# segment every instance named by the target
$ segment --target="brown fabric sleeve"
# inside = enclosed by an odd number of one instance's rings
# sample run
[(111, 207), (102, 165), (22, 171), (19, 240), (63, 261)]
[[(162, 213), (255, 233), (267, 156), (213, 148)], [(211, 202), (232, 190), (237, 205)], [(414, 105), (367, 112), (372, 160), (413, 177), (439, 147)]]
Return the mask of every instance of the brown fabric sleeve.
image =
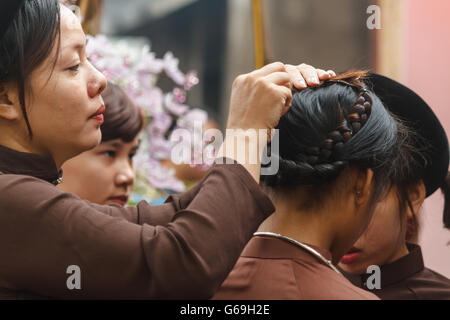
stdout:
[[(0, 285), (10, 288), (58, 298), (164, 298), (205, 299), (210, 297), (219, 286), (233, 266), (243, 248), (261, 222), (274, 211), (273, 205), (246, 170), (238, 164), (214, 166), (204, 180), (187, 196), (175, 196), (161, 206), (153, 207), (141, 202), (137, 208), (121, 208), (109, 205), (108, 215), (75, 196), (61, 191), (49, 184), (31, 177), (7, 175), (0, 176)], [(68, 290), (66, 283), (69, 276), (66, 272), (69, 265), (78, 265), (81, 271), (81, 289)], [(152, 221), (158, 221), (160, 225), (151, 225)], [(165, 218), (166, 208), (169, 219)], [(156, 219), (151, 219), (155, 211)]]
[(209, 173), (207, 173), (203, 179), (189, 190), (181, 194), (175, 194), (168, 197), (164, 204), (155, 206), (156, 205), (151, 205), (145, 201), (140, 201), (136, 207), (127, 207), (125, 211), (122, 206), (113, 204), (106, 206), (90, 203), (91, 206), (105, 214), (116, 217), (120, 217), (128, 221), (142, 225), (144, 223), (156, 226), (157, 225), (162, 225), (164, 226), (171, 222), (176, 212), (186, 208), (201, 188), (203, 181), (208, 177)]

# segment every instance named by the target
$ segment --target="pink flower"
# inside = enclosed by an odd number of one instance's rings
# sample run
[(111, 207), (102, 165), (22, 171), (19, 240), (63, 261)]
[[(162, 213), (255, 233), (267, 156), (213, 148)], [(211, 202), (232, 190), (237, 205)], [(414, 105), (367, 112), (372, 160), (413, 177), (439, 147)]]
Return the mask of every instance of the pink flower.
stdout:
[(168, 111), (173, 114), (177, 116), (180, 116), (186, 112), (190, 108), (187, 105), (178, 103), (174, 97), (173, 93), (167, 93), (164, 99), (165, 106)]
[(178, 180), (175, 176), (175, 170), (171, 169), (168, 169), (160, 164), (160, 163), (152, 159), (148, 161), (147, 166), (148, 178), (152, 185), (160, 189), (170, 190), (176, 192), (182, 192), (186, 190), (186, 187), (182, 181)]
[(170, 158), (171, 148), (171, 144), (168, 140), (163, 137), (165, 136), (151, 136), (148, 142), (148, 151), (149, 151), (152, 158), (160, 160)]
[(190, 90), (191, 88), (199, 83), (199, 80), (197, 76), (197, 72), (195, 71), (191, 71), (187, 73), (185, 77), (184, 89), (186, 90)]
[(153, 118), (147, 129), (150, 138), (164, 135), (170, 127), (173, 121), (171, 116), (166, 113), (159, 113), (161, 114), (156, 114)]
[(135, 97), (134, 102), (137, 105), (143, 108), (149, 115), (153, 116), (164, 112), (163, 105), (163, 101), (164, 97), (161, 89), (155, 86), (154, 88), (143, 90), (140, 94)]
[(195, 108), (190, 110), (185, 114), (178, 119), (177, 124), (177, 125), (181, 127), (194, 128), (195, 124), (202, 126), (206, 123), (208, 119), (208, 115), (205, 111), (198, 108)]
[(179, 103), (184, 103), (186, 100), (186, 95), (185, 91), (177, 87), (175, 87), (172, 92), (174, 97), (175, 101)]
[(164, 69), (166, 73), (176, 84), (180, 85), (184, 85), (185, 79), (185, 75), (180, 71), (178, 67), (179, 61), (177, 58), (175, 58), (171, 52), (167, 52), (164, 56), (163, 61), (164, 59)]

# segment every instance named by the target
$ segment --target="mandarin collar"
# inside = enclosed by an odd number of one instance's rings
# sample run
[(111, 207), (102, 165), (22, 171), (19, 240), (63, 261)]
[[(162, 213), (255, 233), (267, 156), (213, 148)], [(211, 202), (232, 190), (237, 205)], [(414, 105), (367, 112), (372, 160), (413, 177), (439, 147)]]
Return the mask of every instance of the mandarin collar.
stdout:
[(0, 172), (7, 174), (28, 175), (51, 183), (56, 185), (62, 182), (62, 169), (58, 171), (53, 158), (49, 156), (20, 152), (0, 145)]
[[(410, 253), (391, 263), (380, 266), (381, 276), (381, 287), (383, 288), (393, 284), (401, 281), (423, 270), (424, 268), (424, 263), (422, 254), (420, 246), (412, 243), (407, 243), (407, 247)], [(361, 279), (363, 284), (371, 274), (362, 274)]]

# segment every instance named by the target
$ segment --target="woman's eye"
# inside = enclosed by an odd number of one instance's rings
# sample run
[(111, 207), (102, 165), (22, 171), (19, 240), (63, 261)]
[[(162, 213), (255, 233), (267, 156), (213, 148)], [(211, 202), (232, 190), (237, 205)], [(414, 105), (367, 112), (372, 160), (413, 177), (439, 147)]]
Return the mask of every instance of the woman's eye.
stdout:
[(68, 69), (68, 70), (73, 71), (78, 71), (80, 66), (80, 64), (78, 64), (69, 68)]
[(133, 154), (129, 154), (129, 159), (132, 160), (136, 154), (137, 153), (131, 153)]
[(106, 151), (102, 153), (104, 155), (108, 157), (113, 158), (115, 157), (116, 153), (115, 151)]

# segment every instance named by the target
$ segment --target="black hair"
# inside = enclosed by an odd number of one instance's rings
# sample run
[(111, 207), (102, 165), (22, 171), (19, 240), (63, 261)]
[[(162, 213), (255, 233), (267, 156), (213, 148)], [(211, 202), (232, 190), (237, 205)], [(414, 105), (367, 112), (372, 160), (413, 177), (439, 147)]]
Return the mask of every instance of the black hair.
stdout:
[(329, 193), (330, 187), (342, 171), (350, 165), (372, 169), (374, 173), (372, 205), (397, 181), (407, 174), (410, 169), (408, 163), (401, 163), (406, 158), (411, 146), (408, 142), (408, 129), (386, 109), (378, 97), (362, 82), (368, 73), (361, 71), (353, 71), (335, 77), (319, 86), (294, 93), (291, 108), (281, 119), (277, 127), (279, 134), (279, 169), (277, 175), (261, 175), (261, 182), (268, 187), (277, 188), (290, 188), (303, 185), (310, 191), (309, 206), (323, 203), (323, 196)]
[[(16, 83), (18, 88), (20, 105), (28, 128), (30, 138), (32, 138), (32, 132), (26, 112), (25, 99), (25, 93), (31, 93), (30, 80), (30, 75), (50, 54), (60, 34), (60, 9), (58, 0), (26, 0), (11, 24), (6, 31), (0, 42), (0, 83), (12, 81)], [(59, 50), (59, 40), (58, 42), (58, 52)]]
[[(409, 128), (408, 134), (400, 137), (403, 138), (403, 143), (399, 143), (398, 147), (400, 152), (398, 153), (399, 158), (398, 162), (404, 165), (404, 172), (400, 175), (392, 182), (396, 189), (400, 217), (406, 215), (408, 209), (411, 211), (412, 219), (407, 221), (406, 226), (405, 238), (407, 242), (416, 242), (418, 238), (419, 228), (419, 222), (417, 217), (417, 213), (414, 209), (413, 204), (410, 198), (410, 190), (417, 188), (418, 184), (423, 182), (422, 178), (424, 174), (428, 159), (427, 158), (427, 149), (421, 146), (424, 144), (425, 140), (418, 132), (413, 130), (411, 124), (406, 120), (402, 119), (403, 125)], [(407, 149), (405, 145), (410, 147), (406, 152), (401, 151)], [(399, 131), (399, 135), (403, 134)]]
[(106, 109), (104, 116), (105, 121), (101, 127), (102, 137), (102, 142), (113, 140), (119, 138), (126, 142), (131, 142), (138, 134), (142, 128), (143, 124), (143, 117), (139, 108), (135, 106), (131, 99), (126, 94), (118, 85), (108, 82), (107, 88), (102, 94), (105, 103)]

